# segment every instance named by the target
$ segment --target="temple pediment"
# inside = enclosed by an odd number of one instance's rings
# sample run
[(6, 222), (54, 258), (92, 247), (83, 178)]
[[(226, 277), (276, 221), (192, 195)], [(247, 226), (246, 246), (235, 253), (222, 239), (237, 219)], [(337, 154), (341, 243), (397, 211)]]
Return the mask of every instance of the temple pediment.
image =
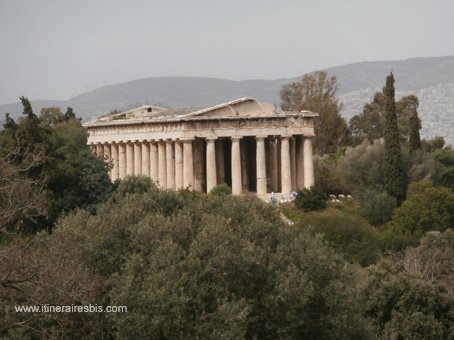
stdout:
[(134, 122), (179, 121), (211, 119), (221, 119), (267, 117), (271, 117), (278, 114), (275, 106), (271, 104), (259, 102), (249, 97), (245, 97), (213, 106), (190, 108), (171, 108), (171, 109), (148, 105), (121, 112), (116, 113), (100, 117), (85, 124), (87, 126), (111, 124), (134, 123)]
[(254, 117), (275, 115), (277, 113), (274, 105), (259, 102), (249, 97), (244, 97), (239, 99), (213, 106), (193, 111), (189, 113), (178, 115), (177, 118), (218, 118), (249, 117)]

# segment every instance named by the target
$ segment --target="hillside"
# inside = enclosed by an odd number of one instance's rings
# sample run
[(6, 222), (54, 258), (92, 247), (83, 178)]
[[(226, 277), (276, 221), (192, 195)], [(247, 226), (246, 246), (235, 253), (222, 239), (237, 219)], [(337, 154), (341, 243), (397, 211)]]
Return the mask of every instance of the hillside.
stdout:
[[(454, 56), (446, 57), (418, 58), (396, 61), (362, 62), (325, 69), (329, 74), (337, 76), (340, 84), (339, 97), (344, 104), (342, 114), (347, 119), (360, 112), (363, 105), (373, 97), (374, 92), (383, 86), (386, 75), (392, 70), (395, 74), (397, 95), (401, 96), (410, 93), (416, 93), (421, 100), (419, 113), (423, 122), (423, 137), (431, 137), (442, 134), (449, 143), (454, 145), (454, 77)], [(71, 106), (85, 121), (97, 115), (117, 109), (122, 110), (146, 104), (153, 104), (167, 107), (211, 105), (246, 96), (250, 96), (262, 101), (279, 104), (279, 91), (283, 84), (297, 80), (301, 77), (288, 79), (235, 81), (222, 79), (189, 77), (158, 77), (141, 79), (99, 88), (64, 101), (32, 101), (36, 113), (42, 107), (54, 105), (64, 108)], [(14, 118), (22, 112), (19, 103), (0, 105), (0, 115), (9, 111)]]

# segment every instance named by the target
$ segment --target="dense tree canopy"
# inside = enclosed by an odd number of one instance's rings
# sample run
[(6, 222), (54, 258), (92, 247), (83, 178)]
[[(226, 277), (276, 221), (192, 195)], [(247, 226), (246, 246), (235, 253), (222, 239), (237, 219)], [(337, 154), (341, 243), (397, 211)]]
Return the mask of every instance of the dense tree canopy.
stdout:
[(39, 117), (35, 115), (27, 98), (20, 97), (24, 108), (23, 114), (17, 122), (6, 116), (4, 127), (0, 134), (0, 182), (3, 184), (0, 189), (0, 218), (3, 228), (33, 231), (51, 227), (60, 215), (77, 207), (93, 211), (95, 205), (108, 197), (112, 189), (112, 185), (108, 176), (108, 166), (103, 160), (91, 154), (86, 143), (87, 139), (85, 130), (70, 107), (64, 115), (59, 108), (43, 108)]
[(295, 82), (285, 85), (280, 92), (282, 109), (286, 111), (295, 111), (308, 110), (320, 114), (315, 123), (315, 150), (319, 154), (334, 152), (337, 148), (346, 144), (348, 135), (347, 125), (345, 121), (339, 113), (341, 105), (335, 96), (338, 86), (336, 77), (328, 77), (327, 73), (323, 71), (319, 71), (304, 76), (300, 82)]

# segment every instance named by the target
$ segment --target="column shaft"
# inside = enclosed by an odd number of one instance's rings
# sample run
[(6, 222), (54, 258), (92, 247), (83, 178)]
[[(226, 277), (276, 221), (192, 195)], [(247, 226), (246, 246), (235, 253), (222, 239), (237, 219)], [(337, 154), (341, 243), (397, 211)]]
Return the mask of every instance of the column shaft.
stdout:
[(277, 144), (276, 139), (273, 138), (270, 142), (270, 151), (271, 177), (271, 190), (275, 192), (278, 192), (278, 159)]
[(301, 190), (304, 189), (304, 153), (303, 140), (304, 142), (303, 136), (299, 136), (296, 140), (296, 152), (297, 174), (297, 190)]
[(296, 141), (295, 137), (291, 137), (290, 140), (290, 148), (291, 168), (291, 187), (292, 191), (296, 190), (297, 184), (297, 176), (296, 157)]
[(291, 163), (290, 158), (289, 137), (287, 136), (282, 136), (281, 143), (281, 177), (282, 189), (282, 193), (291, 193)]
[(215, 140), (216, 139), (207, 139), (206, 152), (206, 163), (207, 189), (207, 193), (209, 193), (217, 184), (216, 163)]
[(154, 183), (158, 183), (158, 171), (159, 173), (158, 166), (158, 144), (155, 142), (151, 142), (150, 145), (150, 176), (152, 180)]
[(116, 143), (112, 143), (111, 146), (111, 155), (112, 163), (111, 176), (111, 180), (114, 181), (118, 179), (119, 177), (119, 165), (118, 144)]
[(314, 179), (313, 158), (312, 142), (311, 138), (304, 138), (304, 184), (305, 188), (309, 188), (314, 185)]
[(166, 141), (166, 166), (167, 180), (166, 178), (167, 184), (167, 188), (171, 189), (175, 189), (175, 163), (174, 152), (173, 143), (170, 139)]
[(124, 179), (126, 176), (126, 146), (123, 142), (118, 145), (119, 149), (119, 177), (120, 179)]
[(167, 187), (167, 183), (166, 178), (167, 180), (166, 167), (166, 145), (164, 141), (159, 141), (158, 146), (158, 164), (159, 168), (158, 173), (158, 178), (159, 184), (162, 188), (166, 188)]
[(134, 175), (141, 175), (142, 173), (142, 164), (141, 145), (139, 142), (135, 142), (134, 145)]
[(176, 189), (180, 189), (184, 187), (183, 174), (183, 145), (181, 141), (176, 141), (175, 144), (175, 183)]
[(149, 142), (147, 141), (143, 141), (141, 147), (141, 153), (142, 161), (141, 159), (142, 167), (142, 175), (144, 175), (148, 177), (150, 177), (150, 151)]
[(256, 137), (256, 168), (257, 182), (256, 186), (258, 195), (262, 195), (267, 193), (267, 189), (266, 166), (265, 143), (264, 137)]
[(215, 144), (216, 148), (216, 154), (217, 174), (217, 184), (221, 184), (225, 183), (225, 169), (224, 144), (224, 140), (222, 139), (218, 139)]
[(232, 195), (240, 195), (242, 192), (242, 174), (241, 163), (240, 142), (240, 138), (232, 138), (231, 158), (232, 184)]
[(183, 143), (183, 169), (184, 167), (183, 176), (183, 182), (185, 188), (190, 188), (188, 189), (194, 190), (194, 178), (193, 155), (193, 149), (192, 140), (185, 140)]
[(134, 175), (134, 153), (133, 144), (130, 142), (129, 141), (126, 145), (126, 176), (130, 176)]

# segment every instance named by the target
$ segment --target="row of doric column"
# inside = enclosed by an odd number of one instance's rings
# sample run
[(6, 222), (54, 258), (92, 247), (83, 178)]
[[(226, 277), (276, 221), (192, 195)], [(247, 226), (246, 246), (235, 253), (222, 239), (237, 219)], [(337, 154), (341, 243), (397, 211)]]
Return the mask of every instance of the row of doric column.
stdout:
[[(189, 187), (200, 191), (206, 188), (206, 192), (210, 192), (215, 186), (225, 181), (224, 151), (222, 143), (216, 143), (217, 138), (207, 138), (204, 144), (197, 143), (197, 149), (194, 139), (180, 140), (139, 141), (92, 145), (92, 152), (102, 156), (111, 163), (110, 177), (114, 181), (130, 175), (142, 175), (149, 176), (155, 183), (164, 188), (177, 189)], [(270, 191), (277, 191), (279, 187), (282, 194), (314, 185), (312, 148), (311, 138), (300, 136), (296, 138), (292, 136), (280, 136), (271, 140), (266, 136), (256, 136), (255, 151), (256, 191), (258, 195), (263, 195)], [(231, 185), (233, 195), (240, 195), (243, 191), (243, 181), (247, 181), (245, 163), (248, 156), (240, 143), (241, 137), (231, 137)], [(200, 145), (205, 145), (205, 152), (200, 153)], [(200, 158), (203, 153), (206, 159)]]

